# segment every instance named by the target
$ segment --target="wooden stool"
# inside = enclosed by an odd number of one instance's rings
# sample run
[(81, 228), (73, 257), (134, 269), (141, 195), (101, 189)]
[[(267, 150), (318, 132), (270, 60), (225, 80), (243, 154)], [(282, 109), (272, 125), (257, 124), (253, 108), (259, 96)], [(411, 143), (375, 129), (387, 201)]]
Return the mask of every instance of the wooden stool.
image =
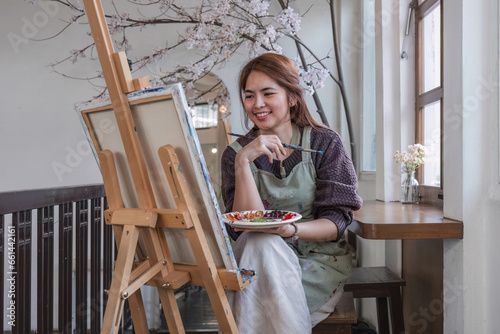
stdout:
[(389, 321), (388, 306), (387, 299), (391, 300), (389, 304), (392, 322), (392, 333), (397, 334), (404, 333), (404, 323), (401, 293), (401, 287), (406, 285), (406, 282), (387, 267), (354, 267), (352, 275), (347, 281), (344, 287), (344, 291), (348, 292), (352, 292), (354, 298), (376, 298), (377, 304), (378, 334), (389, 334)]
[(336, 307), (334, 312), (329, 315), (328, 317), (318, 324), (312, 329), (312, 334), (351, 334), (351, 325), (356, 323), (357, 319), (354, 305), (353, 294), (350, 292), (344, 292), (339, 302)]

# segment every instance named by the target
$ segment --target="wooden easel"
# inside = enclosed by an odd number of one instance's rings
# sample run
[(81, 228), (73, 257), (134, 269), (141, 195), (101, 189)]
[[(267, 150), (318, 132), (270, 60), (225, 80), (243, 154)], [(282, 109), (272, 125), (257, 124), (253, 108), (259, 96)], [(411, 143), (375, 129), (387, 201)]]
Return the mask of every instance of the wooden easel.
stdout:
[[(132, 79), (124, 52), (115, 54), (100, 0), (83, 0), (110, 97), (139, 202), (141, 208), (125, 208), (122, 195), (113, 153), (107, 149), (98, 153), (109, 209), (105, 213), (106, 223), (113, 225), (118, 252), (102, 326), (101, 333), (118, 333), (125, 300), (129, 301), (135, 332), (142, 334), (149, 333), (140, 287), (147, 284), (157, 287), (167, 324), (171, 333), (185, 333), (175, 296), (174, 290), (186, 284), (200, 285), (205, 286), (216, 315), (222, 333), (239, 333), (225, 294), (224, 289), (240, 290), (246, 287), (251, 280), (243, 282), (240, 273), (215, 266), (212, 255), (183, 175), (180, 171), (179, 162), (172, 146), (168, 145), (161, 147), (158, 153), (171, 190), (175, 199), (176, 209), (158, 209), (156, 204), (143, 153), (135, 129), (134, 122), (126, 93), (150, 87), (147, 78)], [(182, 265), (173, 263), (164, 232), (165, 228), (184, 229), (195, 258), (197, 265)]]

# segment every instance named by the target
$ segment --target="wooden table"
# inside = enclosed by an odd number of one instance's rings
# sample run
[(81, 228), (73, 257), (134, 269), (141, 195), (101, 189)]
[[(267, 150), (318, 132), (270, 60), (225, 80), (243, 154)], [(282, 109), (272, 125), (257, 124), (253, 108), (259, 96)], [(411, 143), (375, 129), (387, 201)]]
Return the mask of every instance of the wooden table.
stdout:
[[(354, 234), (364, 239), (393, 240), (403, 240), (403, 279), (400, 279), (386, 267), (360, 267), (347, 282), (346, 286), (351, 283), (355, 298), (377, 298), (378, 325), (380, 333), (389, 333), (390, 325), (394, 333), (405, 332), (404, 318), (409, 319), (411, 314), (416, 314), (420, 305), (427, 305), (435, 300), (440, 300), (442, 293), (442, 244), (437, 248), (441, 251), (432, 252), (427, 244), (422, 245), (421, 242), (434, 244), (440, 240), (421, 240), (425, 239), (463, 239), (463, 222), (445, 218), (440, 207), (424, 204), (402, 204), (398, 202), (365, 201), (362, 208), (354, 213), (354, 219), (348, 228), (352, 233), (347, 234), (349, 242), (356, 248), (356, 238)], [(433, 280), (428, 284), (437, 290), (426, 296), (418, 284), (423, 282), (410, 270), (423, 271), (437, 273), (437, 276), (431, 275)], [(430, 258), (426, 256), (422, 260), (422, 246), (431, 252)], [(404, 301), (400, 291), (401, 287), (406, 285)], [(390, 272), (391, 279), (377, 273), (385, 273)], [(389, 325), (388, 305), (392, 320)], [(442, 318), (436, 319), (435, 323), (442, 322)], [(433, 329), (428, 333), (439, 333)], [(424, 261), (423, 265), (418, 261)]]
[(442, 217), (444, 213), (440, 207), (424, 204), (402, 204), (398, 202), (365, 201), (361, 209), (354, 212), (354, 221), (349, 225), (348, 229), (364, 239), (381, 239), (385, 240), (394, 239), (463, 239), (463, 222)]
[[(356, 276), (363, 277), (361, 288), (354, 285), (353, 289), (355, 297), (377, 297), (378, 324), (380, 333), (389, 333), (389, 317), (387, 313), (387, 300), (390, 299), (391, 326), (394, 333), (405, 332), (404, 319), (417, 312), (420, 305), (427, 305), (435, 300), (440, 300), (443, 290), (442, 263), (442, 244), (433, 245), (443, 239), (463, 239), (463, 222), (443, 217), (443, 210), (439, 207), (426, 204), (403, 204), (397, 202), (365, 201), (362, 208), (354, 213), (354, 218), (348, 229), (353, 233), (348, 235), (350, 244), (356, 245), (354, 234), (364, 239), (393, 240), (403, 240), (403, 277), (398, 284), (392, 284), (390, 288), (385, 287), (392, 281), (374, 274), (374, 270), (381, 271), (388, 271), (388, 267), (366, 267), (356, 268), (361, 272)], [(428, 273), (432, 272), (432, 279), (427, 277), (428, 283), (435, 291), (425, 294), (419, 285), (422, 281), (415, 272), (424, 271)], [(442, 315), (441, 319), (437, 319), (431, 324), (441, 328), (431, 329), (430, 333), (442, 332)], [(400, 287), (405, 286), (405, 300), (401, 298)], [(350, 280), (358, 283), (353, 275)]]

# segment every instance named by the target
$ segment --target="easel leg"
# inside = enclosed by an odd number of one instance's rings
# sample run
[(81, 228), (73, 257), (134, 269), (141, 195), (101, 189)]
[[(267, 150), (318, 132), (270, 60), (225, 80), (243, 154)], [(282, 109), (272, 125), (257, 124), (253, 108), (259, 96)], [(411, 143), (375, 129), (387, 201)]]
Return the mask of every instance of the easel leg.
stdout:
[(106, 308), (104, 315), (103, 324), (101, 329), (101, 333), (104, 334), (112, 333), (117, 334), (119, 329), (124, 302), (125, 300), (121, 294), (124, 289), (129, 285), (130, 275), (135, 254), (139, 233), (139, 228), (132, 225), (124, 226), (119, 244), (118, 255), (113, 276)]
[[(157, 288), (160, 299), (167, 323), (170, 333), (185, 333), (182, 321), (173, 289), (163, 287), (160, 284)], [(164, 252), (168, 252), (168, 258), (170, 258), (170, 254), (167, 247), (162, 249), (160, 238), (158, 237), (160, 233), (165, 233), (160, 229), (154, 230), (146, 229), (142, 236), (146, 246), (149, 257), (152, 262), (157, 262), (164, 257)], [(165, 267), (173, 271), (173, 265), (170, 260)]]
[(197, 261), (206, 289), (217, 319), (219, 327), (223, 334), (235, 334), (239, 333), (226, 295), (211, 256), (209, 252), (206, 240), (203, 234), (201, 226), (197, 222), (194, 229), (188, 230), (186, 232)]
[(185, 332), (175, 296), (174, 291), (168, 288), (158, 287), (158, 291), (163, 310), (168, 327), (170, 333), (175, 334), (181, 334), (185, 333)]
[(128, 298), (130, 310), (131, 312), (134, 330), (135, 333), (140, 334), (149, 334), (148, 324), (147, 323), (147, 319), (144, 307), (141, 290), (139, 289)]

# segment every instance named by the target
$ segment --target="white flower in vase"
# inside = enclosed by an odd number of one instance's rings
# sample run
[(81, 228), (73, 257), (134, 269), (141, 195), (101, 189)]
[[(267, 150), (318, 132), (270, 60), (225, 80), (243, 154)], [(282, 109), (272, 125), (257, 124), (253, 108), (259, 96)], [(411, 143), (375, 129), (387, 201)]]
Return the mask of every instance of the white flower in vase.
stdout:
[(425, 162), (425, 156), (428, 152), (428, 149), (424, 146), (418, 143), (413, 145), (408, 146), (410, 153), (405, 151), (401, 152), (397, 151), (394, 156), (396, 163), (401, 163), (404, 172), (403, 174), (401, 200), (402, 203), (418, 203), (419, 199), (418, 194), (418, 182), (415, 178), (415, 172), (417, 168)]

